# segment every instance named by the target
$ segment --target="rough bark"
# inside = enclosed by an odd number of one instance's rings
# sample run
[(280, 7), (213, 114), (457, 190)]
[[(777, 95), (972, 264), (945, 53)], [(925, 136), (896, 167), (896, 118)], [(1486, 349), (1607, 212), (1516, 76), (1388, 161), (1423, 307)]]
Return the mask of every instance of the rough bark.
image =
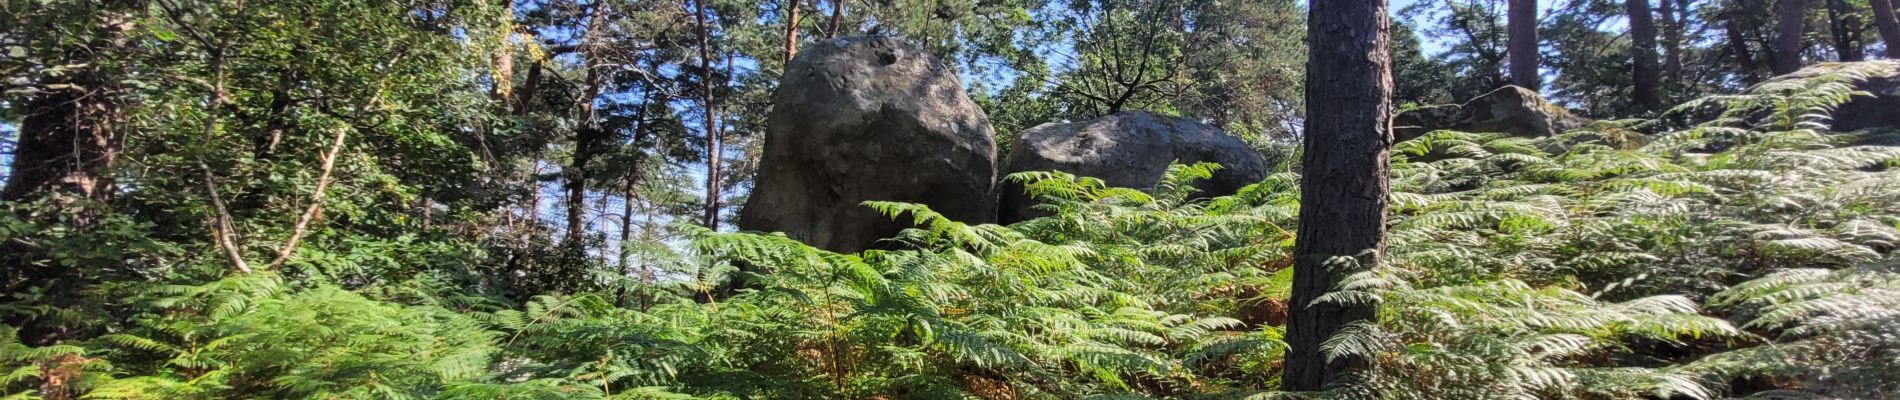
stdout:
[(1387, 151), (1392, 142), (1392, 80), (1388, 49), (1390, 23), (1385, 0), (1362, 1), (1324, 1), (1312, 3), (1308, 18), (1309, 54), (1306, 83), (1308, 114), (1302, 162), (1302, 196), (1296, 245), (1290, 319), (1286, 339), (1290, 347), (1286, 357), (1283, 383), (1288, 390), (1317, 390), (1337, 381), (1343, 374), (1366, 367), (1368, 360), (1349, 356), (1329, 360), (1320, 352), (1320, 345), (1347, 324), (1372, 318), (1375, 306), (1367, 304), (1314, 303), (1315, 299), (1333, 288), (1353, 268), (1333, 268), (1336, 259), (1349, 258), (1361, 266), (1377, 265), (1385, 249), (1385, 216), (1389, 191)]
[(1512, 84), (1541, 92), (1541, 77), (1539, 73), (1539, 42), (1537, 30), (1537, 0), (1509, 0), (1507, 15), (1507, 29), (1508, 33), (1507, 50), (1509, 61), (1509, 73)]
[(1891, 0), (1868, 0), (1872, 10), (1876, 25), (1885, 44), (1885, 56), (1890, 59), (1900, 59), (1900, 17), (1896, 16), (1894, 4)]
[(1657, 34), (1648, 0), (1625, 0), (1625, 8), (1629, 22), (1633, 49), (1633, 94), (1635, 103), (1642, 112), (1654, 111), (1662, 108), (1659, 88), (1660, 82), (1660, 70), (1655, 50)]
[(1803, 35), (1805, 31), (1805, 12), (1809, 0), (1779, 0), (1777, 12), (1778, 16), (1777, 33), (1774, 50), (1771, 56), (1772, 62), (1771, 68), (1775, 76), (1794, 72), (1800, 69), (1802, 63), (1801, 56), (1803, 45)]

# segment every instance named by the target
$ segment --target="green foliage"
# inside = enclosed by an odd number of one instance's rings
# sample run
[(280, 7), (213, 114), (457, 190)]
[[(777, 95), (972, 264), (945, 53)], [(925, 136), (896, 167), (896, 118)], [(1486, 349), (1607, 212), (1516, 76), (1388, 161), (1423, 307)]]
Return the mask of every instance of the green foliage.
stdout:
[[(1214, 164), (1175, 165), (1151, 188), (1120, 188), (1058, 171), (1015, 174), (1049, 216), (1006, 226), (953, 221), (919, 203), (870, 202), (863, 205), (912, 226), (870, 252), (834, 254), (770, 232), (723, 232), (664, 220), (697, 212), (689, 168), (671, 162), (698, 150), (677, 142), (688, 128), (666, 99), (625, 105), (618, 98), (715, 90), (746, 106), (770, 93), (757, 71), (724, 73), (743, 87), (678, 79), (680, 13), (657, 3), (611, 3), (629, 22), (614, 29), (612, 45), (644, 51), (601, 97), (601, 120), (643, 126), (600, 154), (611, 166), (575, 173), (581, 182), (612, 185), (624, 207), (619, 247), (556, 246), (539, 216), (545, 163), (571, 160), (578, 148), (553, 143), (576, 130), (577, 81), (593, 64), (543, 53), (578, 41), (561, 31), (591, 17), (571, 2), (507, 14), (487, 2), (330, 2), (157, 4), (130, 17), (145, 24), (101, 72), (126, 81), (134, 99), (120, 198), (83, 226), (39, 203), (8, 203), (0, 214), (0, 243), (33, 253), (4, 260), (60, 273), (43, 281), (9, 269), (0, 327), (0, 397), (57, 399), (372, 398), (513, 399), (969, 398), (990, 399), (1321, 397), (1627, 399), (1801, 394), (1859, 399), (1899, 391), (1900, 265), (1900, 150), (1826, 128), (1832, 110), (1857, 95), (1850, 84), (1877, 72), (1850, 68), (1690, 102), (1656, 120), (1605, 121), (1549, 139), (1442, 130), (1394, 146), (1388, 258), (1350, 277), (1319, 301), (1377, 305), (1377, 316), (1325, 342), (1326, 353), (1372, 359), (1372, 367), (1326, 393), (1276, 393), (1288, 309), (1294, 236), (1298, 222), (1300, 171), (1290, 166), (1233, 195), (1205, 198), (1192, 185), (1218, 171)], [(1074, 46), (1102, 45), (1079, 68), (1113, 68), (1115, 51), (1185, 63), (1122, 66), (1148, 82), (1133, 103), (1198, 113), (1244, 133), (1273, 135), (1297, 112), (1297, 85), (1244, 86), (1298, 81), (1284, 57), (1234, 62), (1268, 50), (1297, 53), (1298, 3), (1112, 1), (1065, 4), (953, 1), (933, 10), (881, 3), (845, 20), (925, 36), (931, 50), (969, 65), (1000, 60), (1020, 69), (1046, 68), (1039, 53), (1010, 46), (1067, 25), (1103, 27)], [(1042, 97), (1048, 71), (1031, 71), (981, 104), (1024, 126), (1096, 101)], [(744, 24), (782, 11), (718, 1), (716, 38), (729, 53), (776, 49), (770, 31)], [(488, 90), (494, 56), (548, 68), (538, 100), (509, 104)], [(280, 267), (238, 274), (212, 238), (227, 217), (240, 258), (272, 257), (311, 204), (322, 210)], [(1409, 48), (1402, 75), (1482, 80), (1497, 68), (1481, 54), (1447, 64), (1424, 60)], [(90, 21), (90, 3), (56, 2), (16, 21)], [(1417, 14), (1438, 26), (1495, 12), (1491, 2), (1461, 2), (1452, 15)], [(44, 59), (71, 46), (68, 39), (34, 34), (22, 49)], [(317, 197), (322, 154), (344, 132), (332, 183)], [(10, 79), (57, 74), (59, 63), (0, 64)], [(1465, 88), (1409, 88), (1407, 96), (1438, 100)], [(1111, 83), (1077, 70), (1053, 75), (1072, 84)], [(1163, 32), (1152, 49), (1124, 40), (1141, 32)], [(1066, 9), (1089, 12), (1063, 21), (1034, 20)], [(734, 130), (758, 127), (758, 115), (738, 115)], [(1158, 25), (1163, 20), (1196, 26), (1190, 33)], [(1241, 98), (1265, 103), (1216, 112)], [(1245, 43), (1215, 41), (1233, 32)]]
[(1808, 395), (1847, 398), (1877, 397), (1900, 390), (1896, 353), (1900, 346), (1900, 286), (1900, 263), (1887, 261), (1840, 270), (1793, 268), (1743, 283), (1710, 298), (1710, 305), (1731, 311), (1733, 318), (1762, 333), (1766, 344), (1706, 358), (1689, 365), (1695, 370), (1713, 375), (1742, 376), (1792, 382)]

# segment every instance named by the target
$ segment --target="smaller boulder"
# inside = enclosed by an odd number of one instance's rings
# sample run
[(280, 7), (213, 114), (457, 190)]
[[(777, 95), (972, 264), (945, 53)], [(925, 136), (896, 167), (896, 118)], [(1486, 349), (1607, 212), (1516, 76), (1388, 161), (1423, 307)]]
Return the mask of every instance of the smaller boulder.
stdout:
[(1551, 136), (1587, 125), (1590, 120), (1573, 115), (1563, 108), (1541, 98), (1535, 91), (1515, 86), (1507, 86), (1480, 96), (1460, 105), (1443, 105), (1414, 108), (1400, 112), (1394, 119), (1395, 140), (1404, 141), (1438, 130), (1452, 130), (1468, 132), (1501, 133), (1522, 137), (1540, 137)]
[[(1867, 78), (1853, 83), (1855, 90), (1867, 92), (1872, 96), (1857, 96), (1833, 111), (1831, 129), (1842, 132), (1849, 132), (1872, 128), (1900, 129), (1900, 60), (1878, 60), (1857, 62), (1816, 64), (1792, 73), (1773, 78), (1762, 85), (1793, 80), (1805, 80), (1844, 71), (1854, 71), (1868, 74)], [(1762, 87), (1759, 85), (1749, 91)]]
[[(1044, 124), (1022, 131), (1013, 142), (1011, 152), (1002, 165), (1004, 175), (1028, 171), (1058, 171), (1101, 179), (1107, 184), (1116, 187), (1149, 188), (1158, 183), (1171, 163), (1213, 162), (1221, 165), (1212, 178), (1196, 184), (1202, 196), (1228, 195), (1265, 178), (1269, 163), (1243, 141), (1212, 126), (1185, 118), (1163, 116), (1144, 111), (1125, 111), (1087, 121)], [(999, 222), (1010, 223), (1037, 217), (1031, 208), (1033, 201), (1019, 182), (1006, 181), (999, 203)]]

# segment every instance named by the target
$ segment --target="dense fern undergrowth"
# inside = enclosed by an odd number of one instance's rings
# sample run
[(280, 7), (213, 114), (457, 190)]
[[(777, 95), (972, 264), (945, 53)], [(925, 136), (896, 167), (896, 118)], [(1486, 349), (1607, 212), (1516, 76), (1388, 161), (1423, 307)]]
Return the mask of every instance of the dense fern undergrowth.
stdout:
[[(911, 203), (865, 204), (916, 225), (873, 252), (836, 255), (775, 234), (695, 231), (688, 243), (633, 243), (637, 263), (660, 272), (651, 284), (603, 268), (594, 279), (602, 289), (536, 296), (523, 305), (473, 291), (454, 279), (458, 251), (395, 246), (379, 257), (343, 255), (252, 275), (174, 272), (101, 283), (81, 291), (97, 298), (86, 306), (10, 303), (10, 310), (86, 322), (100, 335), (33, 348), (0, 329), (0, 390), (11, 398), (446, 398), (450, 399), (687, 398), (1274, 398), (1877, 398), (1900, 392), (1900, 261), (1900, 148), (1868, 144), (1892, 140), (1892, 132), (1827, 132), (1827, 111), (1855, 95), (1847, 84), (1865, 72), (1845, 71), (1805, 81), (1773, 83), (1750, 94), (1704, 98), (1655, 120), (1602, 122), (1549, 139), (1442, 131), (1394, 146), (1390, 252), (1385, 265), (1367, 266), (1321, 301), (1378, 304), (1377, 321), (1350, 326), (1326, 344), (1327, 353), (1367, 355), (1374, 367), (1325, 393), (1276, 393), (1288, 288), (1299, 176), (1289, 168), (1230, 197), (1197, 198), (1191, 183), (1209, 176), (1215, 165), (1178, 165), (1151, 191), (1106, 187), (1099, 181), (1054, 172), (1014, 175), (1047, 202), (1049, 216), (1009, 226), (963, 224)], [(364, 279), (365, 264), (430, 264), (408, 279)], [(110, 239), (177, 254), (131, 236)], [(0, 239), (33, 229), (12, 223)]]

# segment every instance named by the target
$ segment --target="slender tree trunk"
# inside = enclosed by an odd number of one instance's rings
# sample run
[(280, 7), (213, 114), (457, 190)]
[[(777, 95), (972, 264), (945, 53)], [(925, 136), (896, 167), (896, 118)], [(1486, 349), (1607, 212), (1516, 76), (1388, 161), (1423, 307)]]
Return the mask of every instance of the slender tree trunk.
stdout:
[[(1376, 305), (1313, 302), (1354, 270), (1378, 265), (1385, 249), (1385, 217), (1389, 187), (1387, 175), (1387, 151), (1393, 140), (1391, 129), (1393, 86), (1388, 49), (1390, 24), (1385, 0), (1311, 2), (1308, 19), (1309, 58), (1307, 63), (1306, 98), (1308, 109), (1302, 161), (1302, 196), (1294, 258), (1294, 276), (1287, 339), (1288, 346), (1283, 383), (1288, 390), (1317, 390), (1338, 379), (1342, 374), (1365, 367), (1369, 361), (1352, 355), (1327, 361), (1319, 346), (1347, 324), (1372, 319)], [(1358, 268), (1335, 266), (1339, 258), (1358, 263)]]
[(1541, 77), (1539, 73), (1539, 42), (1537, 30), (1537, 0), (1509, 0), (1507, 26), (1508, 34), (1507, 47), (1510, 80), (1511, 84), (1541, 92)]
[(540, 60), (532, 60), (525, 77), (525, 80), (519, 92), (515, 93), (514, 112), (517, 117), (524, 116), (529, 110), (538, 89), (539, 82), (543, 73), (543, 66)]
[(1865, 57), (1865, 53), (1860, 44), (1860, 32), (1863, 27), (1857, 15), (1852, 14), (1844, 0), (1826, 0), (1827, 11), (1830, 31), (1836, 51), (1838, 61), (1847, 62), (1862, 61)]
[(798, 32), (801, 3), (801, 0), (788, 0), (789, 6), (787, 17), (786, 38), (784, 43), (783, 60), (784, 64), (788, 65), (797, 52), (798, 44)]
[(1729, 49), (1736, 61), (1739, 79), (1746, 85), (1752, 85), (1761, 81), (1761, 77), (1757, 73), (1758, 68), (1748, 42), (1748, 38), (1744, 32), (1736, 14), (1730, 12), (1724, 14), (1724, 29)]
[[(278, 69), (277, 81), (271, 92), (271, 99), (268, 107), (269, 113), (264, 135), (254, 146), (253, 157), (260, 160), (266, 160), (273, 157), (277, 147), (281, 142), (284, 136), (295, 122), (290, 113), (290, 108), (293, 102), (291, 91), (299, 78), (296, 71), (286, 68)], [(301, 53), (294, 49), (292, 53)]]
[[(267, 264), (266, 269), (274, 269), (286, 262), (294, 252), (308, 231), (309, 226), (322, 212), (322, 205), (334, 169), (335, 161), (344, 146), (348, 130), (347, 128), (337, 128), (331, 144), (320, 160), (319, 176), (305, 209), (293, 226), (291, 235), (275, 254), (274, 259)], [(248, 273), (240, 258), (234, 258), (234, 262), (238, 264), (241, 271)]]
[(1672, 0), (1660, 0), (1658, 4), (1658, 13), (1663, 17), (1661, 49), (1662, 48), (1664, 76), (1668, 84), (1680, 84), (1683, 78), (1682, 52), (1683, 36), (1687, 22), (1686, 13), (1678, 12), (1688, 8), (1686, 1)]
[(617, 269), (623, 273), (628, 272), (628, 244), (631, 239), (634, 209), (633, 205), (638, 195), (638, 183), (643, 172), (637, 164), (625, 174), (622, 185), (623, 204), (619, 230), (619, 248)]
[(586, 182), (589, 176), (589, 164), (600, 152), (601, 142), (605, 141), (608, 132), (598, 127), (594, 117), (594, 101), (599, 97), (605, 78), (599, 69), (593, 65), (600, 60), (595, 51), (607, 17), (603, 9), (604, 1), (595, 1), (590, 8), (587, 26), (579, 45), (584, 67), (586, 71), (585, 85), (580, 98), (576, 99), (579, 109), (576, 115), (574, 146), (570, 164), (563, 176), (566, 195), (566, 229), (563, 242), (569, 246), (581, 246), (585, 237)]
[(1800, 69), (1803, 63), (1801, 57), (1803, 45), (1803, 35), (1805, 31), (1805, 11), (1809, 0), (1779, 0), (1777, 34), (1772, 62), (1772, 70), (1776, 75), (1780, 75), (1794, 72)]
[(1885, 44), (1885, 56), (1890, 59), (1900, 59), (1900, 17), (1896, 16), (1895, 6), (1892, 0), (1868, 0), (1872, 10), (1876, 25)]
[[(1661, 109), (1661, 103), (1659, 90), (1660, 74), (1656, 53), (1656, 30), (1648, 0), (1625, 0), (1626, 11), (1630, 26), (1633, 50), (1633, 91), (1635, 102), (1639, 109), (1646, 112)], [(1667, 2), (1671, 0), (1661, 0)]]
[[(530, 133), (529, 141), (530, 153), (530, 163), (524, 182), (530, 193), (530, 202), (527, 206), (525, 217), (519, 221), (526, 224), (523, 230), (522, 244), (524, 249), (538, 230), (541, 189), (539, 184), (540, 164), (546, 144), (541, 138), (535, 137)], [(515, 95), (513, 114), (517, 123), (521, 128), (530, 132), (535, 128), (527, 116), (531, 108), (543, 71), (541, 60), (532, 60), (524, 79), (521, 89)]]
[(840, 33), (842, 20), (845, 10), (844, 0), (832, 0), (832, 13), (830, 19), (830, 25), (827, 34), (827, 38), (834, 38)]
[[(617, 269), (626, 273), (628, 267), (627, 246), (629, 242), (633, 222), (634, 200), (638, 195), (638, 185), (644, 172), (641, 162), (644, 157), (635, 158), (624, 177), (622, 190), (623, 200), (623, 207), (619, 230), (620, 238)], [(651, 87), (647, 87), (642, 92), (642, 99), (635, 115), (631, 146), (637, 146), (643, 137), (645, 131), (647, 110), (653, 100)]]
[(721, 158), (721, 130), (718, 124), (718, 115), (714, 95), (714, 84), (712, 80), (712, 61), (709, 42), (710, 30), (704, 5), (705, 0), (694, 0), (696, 21), (698, 30), (698, 47), (702, 87), (703, 125), (706, 134), (707, 162), (704, 214), (703, 225), (710, 229), (717, 230), (720, 199), (719, 173)]

